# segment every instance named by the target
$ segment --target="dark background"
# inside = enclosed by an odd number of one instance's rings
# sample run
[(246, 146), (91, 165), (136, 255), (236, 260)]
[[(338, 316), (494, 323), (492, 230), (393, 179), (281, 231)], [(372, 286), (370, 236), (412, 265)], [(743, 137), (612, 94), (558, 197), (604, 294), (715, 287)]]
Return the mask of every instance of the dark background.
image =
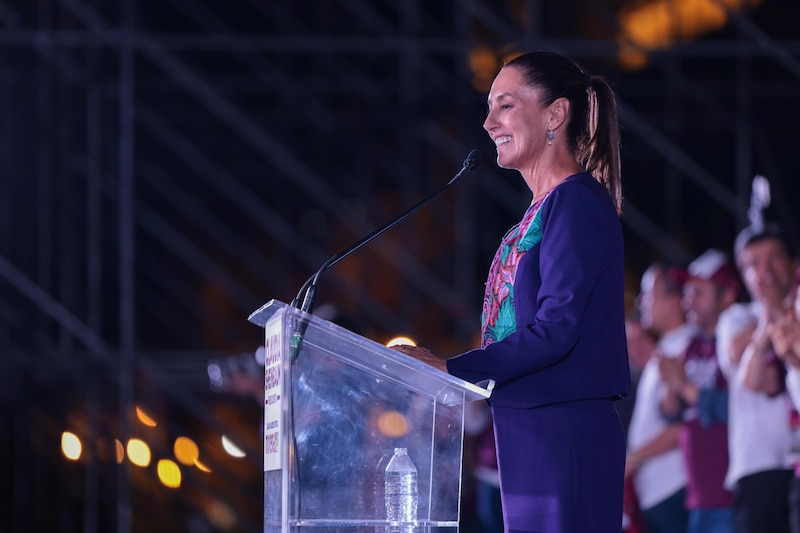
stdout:
[[(287, 303), (321, 263), (448, 182), (472, 147), (483, 151), (483, 164), (438, 201), (323, 276), (317, 301), (337, 307), (336, 321), (380, 343), (403, 333), (445, 356), (469, 349), (475, 341), (485, 274), (499, 239), (531, 201), (519, 175), (496, 168), (493, 146), (482, 129), (487, 88), (504, 58), (521, 51), (544, 49), (567, 54), (593, 73), (608, 77), (618, 92), (623, 130), (623, 171), (628, 303), (633, 303), (642, 271), (656, 258), (684, 263), (711, 246), (730, 251), (735, 233), (745, 225), (752, 177), (759, 172), (770, 179), (774, 201), (768, 212), (798, 242), (796, 205), (800, 106), (800, 3), (787, 0), (602, 0), (501, 0), (385, 1), (349, 0), (137, 0), (0, 0), (0, 474), (0, 531), (257, 531), (262, 517), (258, 405), (252, 398), (209, 389), (207, 361), (252, 353), (261, 341), (261, 330), (246, 321), (251, 312), (273, 297)], [(119, 435), (140, 435), (151, 443), (154, 457), (169, 457), (175, 436), (191, 435), (213, 473), (186, 468), (181, 489), (164, 489), (151, 468), (117, 467), (110, 450)], [(85, 455), (73, 464), (62, 457), (58, 440), (65, 429), (84, 437)], [(219, 434), (234, 434), (249, 453), (236, 461), (221, 451)], [(159, 419), (158, 428), (144, 429), (131, 412), (137, 404)], [(470, 505), (464, 506), (465, 530), (472, 528)]]

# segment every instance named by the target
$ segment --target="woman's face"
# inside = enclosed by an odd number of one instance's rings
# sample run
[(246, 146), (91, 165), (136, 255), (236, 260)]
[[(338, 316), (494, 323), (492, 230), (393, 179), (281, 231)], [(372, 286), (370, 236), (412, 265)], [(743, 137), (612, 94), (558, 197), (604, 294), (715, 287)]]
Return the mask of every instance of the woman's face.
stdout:
[(488, 114), (483, 126), (496, 145), (498, 165), (503, 168), (515, 169), (524, 173), (525, 169), (531, 167), (539, 154), (547, 144), (546, 134), (548, 127), (546, 108), (540, 104), (540, 91), (524, 83), (521, 71), (514, 67), (504, 67), (494, 80), (488, 99)]

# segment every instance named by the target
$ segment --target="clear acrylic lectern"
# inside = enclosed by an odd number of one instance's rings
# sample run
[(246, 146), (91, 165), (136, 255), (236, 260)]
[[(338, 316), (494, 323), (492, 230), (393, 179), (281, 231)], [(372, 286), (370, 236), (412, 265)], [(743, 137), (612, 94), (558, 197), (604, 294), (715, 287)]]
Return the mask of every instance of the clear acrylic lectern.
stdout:
[[(314, 531), (326, 532), (398, 532), (457, 531), (460, 500), (465, 402), (489, 398), (490, 390), (461, 380), (331, 323), (273, 299), (251, 315), (250, 321), (266, 329), (264, 448), (264, 532)], [(384, 470), (395, 448), (406, 448), (418, 472), (418, 501), (417, 520), (410, 523), (387, 522), (384, 501)]]

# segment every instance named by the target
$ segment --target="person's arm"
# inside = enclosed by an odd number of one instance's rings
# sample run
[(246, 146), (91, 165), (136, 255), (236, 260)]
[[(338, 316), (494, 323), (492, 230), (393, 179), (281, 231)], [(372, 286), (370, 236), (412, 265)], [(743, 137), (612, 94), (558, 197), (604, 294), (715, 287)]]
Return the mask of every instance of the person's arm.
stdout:
[(741, 363), (742, 367), (742, 384), (750, 390), (763, 393), (769, 396), (775, 396), (784, 390), (783, 377), (779, 365), (775, 364), (775, 356), (772, 350), (768, 332), (768, 324), (765, 320), (761, 320), (752, 336), (751, 341), (744, 350)]
[(793, 312), (790, 312), (770, 326), (768, 331), (773, 349), (778, 357), (788, 365), (794, 367), (800, 367), (800, 324), (794, 316)]
[(763, 304), (755, 330), (743, 356), (744, 374), (741, 379), (744, 386), (752, 390), (773, 396), (785, 391), (785, 369), (781, 360), (777, 357), (770, 334), (774, 331), (775, 327), (786, 320), (788, 311), (783, 301), (771, 301)]
[[(533, 373), (557, 363), (569, 354), (577, 341), (584, 313), (600, 272), (605, 267), (621, 244), (614, 241), (618, 227), (611, 227), (611, 220), (618, 225), (616, 214), (609, 215), (592, 190), (580, 183), (565, 183), (556, 188), (542, 206), (542, 237), (539, 246), (541, 285), (536, 295), (516, 293), (518, 306), (521, 299), (535, 297), (536, 314), (505, 338), (484, 348), (468, 352), (447, 360), (447, 368), (450, 373), (468, 381), (474, 382), (489, 378), (502, 383), (523, 375)], [(535, 267), (531, 266), (526, 272), (517, 271), (516, 289), (520, 286), (520, 277), (526, 275), (535, 276)], [(532, 284), (534, 280), (524, 280), (524, 283)]]
[(743, 329), (733, 336), (728, 345), (728, 349), (727, 351), (730, 364), (735, 367), (741, 363), (745, 350), (751, 342), (756, 329), (756, 324), (754, 323), (743, 328)]
[(796, 410), (800, 411), (800, 368), (792, 366), (787, 368), (786, 383), (786, 387), (795, 409)]
[(639, 467), (643, 463), (657, 456), (677, 448), (680, 425), (676, 424), (672, 424), (667, 426), (652, 439), (637, 449), (629, 451), (626, 458), (625, 475), (627, 477), (633, 474)]
[(679, 394), (674, 388), (669, 386), (664, 388), (660, 401), (660, 409), (665, 418), (672, 420), (677, 419), (684, 409), (684, 405), (681, 401)]
[(663, 389), (660, 401), (660, 408), (663, 415), (668, 419), (672, 420), (679, 416), (685, 407), (697, 404), (698, 388), (688, 380), (685, 371), (683, 359), (659, 356), (659, 368), (662, 379), (666, 385)]
[(419, 346), (409, 345), (393, 345), (392, 349), (414, 358), (435, 368), (443, 372), (448, 372), (447, 365), (447, 360), (434, 354), (427, 348)]
[(756, 320), (751, 311), (749, 306), (744, 304), (734, 304), (720, 314), (715, 333), (717, 359), (721, 371), (729, 382), (735, 379), (741, 357), (755, 328)]
[(681, 398), (686, 405), (693, 406), (698, 403), (699, 394), (699, 390), (697, 386), (692, 383), (688, 381), (684, 381), (679, 387), (678, 392)]

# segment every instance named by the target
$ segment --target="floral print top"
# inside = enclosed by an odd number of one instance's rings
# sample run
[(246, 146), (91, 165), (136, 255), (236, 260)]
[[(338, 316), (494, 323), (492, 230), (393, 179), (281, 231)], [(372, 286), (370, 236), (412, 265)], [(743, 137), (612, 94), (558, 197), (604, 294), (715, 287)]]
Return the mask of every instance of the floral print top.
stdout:
[(484, 298), (482, 316), (482, 348), (494, 342), (502, 340), (516, 330), (516, 316), (514, 304), (514, 282), (518, 263), (525, 254), (542, 240), (542, 230), (540, 209), (547, 195), (527, 209), (521, 221), (506, 233), (496, 253), (489, 270)]

